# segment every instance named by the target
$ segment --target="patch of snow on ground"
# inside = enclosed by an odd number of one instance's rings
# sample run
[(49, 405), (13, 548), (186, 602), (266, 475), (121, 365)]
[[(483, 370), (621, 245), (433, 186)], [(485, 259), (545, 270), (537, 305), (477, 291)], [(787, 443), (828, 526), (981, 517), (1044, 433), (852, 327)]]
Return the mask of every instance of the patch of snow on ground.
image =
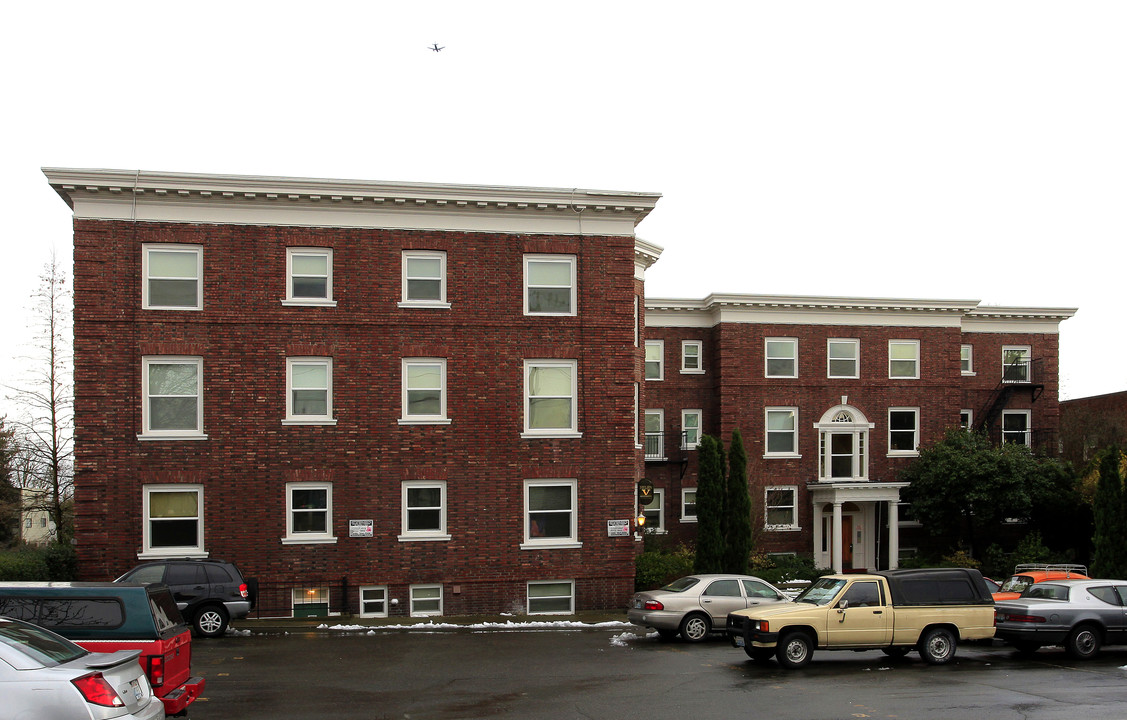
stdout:
[(344, 632), (357, 631), (368, 631), (368, 635), (379, 632), (396, 630), (431, 632), (441, 630), (496, 630), (507, 631), (562, 629), (616, 629), (632, 627), (628, 622), (612, 621), (596, 623), (586, 623), (575, 621), (522, 621), (486, 622), (467, 624), (432, 622), (375, 626), (367, 625), (350, 625), (342, 624), (330, 625), (323, 623), (317, 626), (316, 629)]

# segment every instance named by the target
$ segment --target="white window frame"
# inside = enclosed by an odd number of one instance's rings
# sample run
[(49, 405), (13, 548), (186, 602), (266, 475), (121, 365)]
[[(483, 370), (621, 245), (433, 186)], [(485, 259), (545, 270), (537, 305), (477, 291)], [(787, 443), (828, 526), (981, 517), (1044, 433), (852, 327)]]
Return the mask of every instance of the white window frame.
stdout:
[[(448, 309), (452, 306), (447, 297), (447, 255), (445, 251), (422, 250), (403, 250), (401, 260), (401, 300), (398, 305), (402, 308), (415, 308)], [(435, 278), (420, 276), (412, 276), (409, 271), (409, 265), (411, 259), (437, 259), (439, 263), (439, 299), (412, 299), (409, 294), (409, 284), (411, 280), (434, 280)]]
[[(447, 415), (447, 362), (445, 358), (419, 358), (403, 358), (401, 365), (401, 413), (400, 424), (449, 424), (450, 420)], [(409, 368), (419, 366), (437, 367), (439, 372), (439, 412), (435, 414), (412, 414), (408, 412), (409, 404), (408, 400), (409, 394), (413, 389), (409, 385)]]
[[(683, 374), (705, 374), (705, 370), (703, 364), (703, 341), (699, 340), (683, 340), (681, 344), (681, 367), (680, 372)], [(689, 366), (688, 359), (695, 358), (696, 364), (695, 368)], [(695, 349), (695, 355), (689, 352), (690, 349)]]
[[(829, 338), (827, 341), (827, 377), (835, 379), (855, 379), (859, 378), (860, 363), (860, 342), (858, 339), (842, 338)], [(840, 362), (851, 360), (853, 364), (853, 372), (850, 374), (833, 374), (833, 364), (835, 360)], [(852, 358), (834, 357), (833, 350), (835, 346), (851, 346), (853, 350)]]
[[(142, 551), (137, 555), (138, 559), (176, 557), (205, 558), (210, 554), (204, 549), (205, 530), (204, 488), (202, 484), (155, 484), (142, 486), (143, 504)], [(195, 517), (197, 525), (196, 534), (197, 540), (194, 545), (182, 546), (153, 547), (152, 542), (150, 506), (150, 495), (164, 492), (191, 493), (196, 494), (196, 503), (197, 513)], [(179, 520), (187, 519), (187, 515), (182, 518), (174, 518)]]
[[(920, 424), (920, 407), (890, 407), (887, 414), (888, 428), (888, 457), (915, 457), (919, 455), (921, 429)], [(893, 413), (913, 415), (914, 426), (911, 432), (913, 450), (893, 449), (892, 441), (894, 430), (892, 426), (892, 417)], [(897, 430), (895, 432), (906, 434), (906, 430)]]
[[(578, 483), (576, 479), (536, 479), (534, 480), (525, 480), (523, 484), (523, 527), (524, 541), (520, 546), (522, 550), (549, 549), (571, 549), (583, 547), (578, 538)], [(548, 538), (534, 537), (531, 532), (530, 503), (530, 497), (532, 489), (542, 487), (568, 487), (570, 491), (570, 500), (571, 506), (569, 512), (570, 529), (568, 537), (554, 537)]]
[[(764, 339), (764, 377), (771, 378), (798, 378), (798, 339), (790, 337), (768, 337)], [(791, 374), (772, 374), (770, 365), (772, 360), (785, 360), (789, 360), (792, 364), (792, 370)], [(772, 343), (788, 344), (792, 349), (790, 356), (774, 355), (771, 354), (770, 347)]]
[[(314, 306), (335, 307), (337, 303), (333, 299), (333, 248), (319, 247), (286, 247), (286, 296), (282, 304), (288, 306)], [(293, 264), (294, 256), (324, 257), (326, 262), (326, 273), (324, 277), (326, 284), (325, 297), (296, 297), (293, 292), (293, 286), (295, 275)], [(322, 277), (310, 275), (309, 277)]]
[[(358, 616), (364, 618), (384, 618), (389, 617), (388, 607), (389, 607), (388, 587), (385, 585), (361, 585), (358, 589)], [(366, 611), (366, 603), (375, 603), (377, 602), (382, 603), (383, 607), (383, 611)], [(378, 597), (366, 598), (366, 593), (378, 593), (382, 596), (382, 600)]]
[[(142, 244), (142, 309), (162, 310), (201, 311), (203, 307), (203, 247), (199, 245), (179, 244)], [(150, 280), (170, 279), (183, 280), (187, 278), (150, 278), (150, 253), (155, 252), (171, 252), (192, 253), (196, 254), (196, 304), (192, 306), (173, 306), (155, 305), (150, 302)]]
[[(559, 316), (564, 317), (577, 315), (577, 260), (575, 255), (559, 254), (525, 254), (524, 259), (523, 308), (525, 315), (540, 316)], [(570, 287), (569, 312), (532, 312), (529, 307), (529, 290), (534, 287), (555, 288)], [(529, 278), (529, 264), (537, 262), (569, 263), (570, 269), (570, 281), (569, 286), (555, 285), (530, 285)]]
[(1002, 443), (1014, 442), (1006, 439), (1019, 433), (1006, 430), (1006, 417), (1023, 416), (1025, 419), (1025, 430), (1020, 432), (1023, 437), (1022, 442), (1013, 444), (1022, 444), (1028, 447), (1032, 447), (1032, 409), (1008, 409), (1002, 411), (1000, 428)]
[[(410, 617), (428, 617), (441, 616), (443, 613), (444, 595), (444, 589), (442, 584), (414, 584), (409, 586), (409, 595)], [(416, 609), (416, 604), (424, 601), (431, 602), (437, 599), (438, 605), (437, 609), (420, 610)], [(429, 597), (417, 597), (415, 594), (421, 591), (433, 591), (437, 589), (437, 598)]]
[(682, 488), (681, 495), (681, 514), (680, 521), (683, 523), (697, 523), (697, 514), (688, 515), (686, 512), (686, 507), (689, 503), (688, 497), (691, 492), (692, 496), (692, 504), (695, 509), (696, 503), (696, 497), (697, 487)]
[[(335, 425), (337, 421), (333, 417), (333, 359), (329, 357), (286, 357), (286, 414), (282, 424), (287, 425)], [(326, 412), (322, 415), (295, 415), (293, 411), (293, 394), (295, 390), (293, 382), (293, 371), (295, 367), (303, 365), (318, 365), (326, 367)]]
[[(857, 408), (845, 405), (839, 405), (829, 409), (814, 426), (819, 434), (818, 482), (868, 481), (870, 433), (874, 426)], [(851, 473), (849, 477), (834, 477), (832, 473), (833, 459), (833, 438), (836, 434), (852, 437), (851, 448)]]
[[(1025, 345), (1008, 345), (1002, 347), (1002, 382), (1007, 384), (1022, 383), (1029, 383), (1032, 378), (1032, 350), (1031, 346)], [(1007, 370), (1008, 366), (1006, 359), (1008, 353), (1020, 353), (1022, 360), (1021, 365), (1024, 369), (1024, 377), (1007, 379)]]
[[(573, 580), (542, 580), (538, 581), (528, 581), (526, 588), (526, 611), (528, 615), (569, 615), (574, 613), (575, 601), (575, 585)], [(546, 599), (551, 600), (556, 600), (567, 598), (569, 602), (567, 610), (533, 610), (534, 599), (532, 589), (534, 587), (563, 586), (564, 584), (569, 588), (567, 595), (554, 595), (536, 596), (536, 600)]]
[[(285, 485), (286, 521), (286, 535), (280, 540), (284, 544), (329, 544), (336, 543), (337, 539), (333, 532), (333, 490), (331, 482), (290, 482)], [(295, 532), (293, 523), (294, 513), (305, 509), (294, 509), (293, 504), (293, 490), (325, 490), (326, 507), (313, 511), (325, 513), (325, 530), (314, 532)]]
[[(645, 340), (645, 354), (643, 372), (645, 381), (664, 381), (664, 340)], [(648, 366), (651, 362), (657, 362), (657, 375), (654, 377), (649, 377)], [(652, 360), (649, 359), (651, 346), (657, 349), (657, 360)]]
[[(698, 449), (702, 434), (702, 427), (703, 409), (683, 409), (681, 412), (681, 431), (682, 449), (687, 450)], [(696, 416), (696, 428), (695, 426), (696, 437), (695, 441), (689, 441), (688, 437), (687, 418)]]
[(960, 362), (961, 374), (964, 376), (975, 376), (973, 357), (974, 355), (974, 346), (971, 344), (962, 344), (960, 347)]
[[(800, 529), (798, 518), (798, 486), (768, 486), (764, 488), (764, 526), (766, 530), (779, 531), (785, 530), (791, 531)], [(772, 506), (778, 509), (789, 508), (791, 513), (791, 522), (786, 523), (772, 524), (767, 521), (772, 507), (768, 502), (772, 492), (786, 492), (791, 494), (791, 505), (780, 505)]]
[[(647, 519), (644, 528), (648, 532), (659, 534), (666, 534), (668, 531), (665, 520), (665, 502), (664, 504), (665, 493), (664, 489), (655, 487), (653, 491), (653, 499), (650, 505), (639, 505), (639, 510), (641, 514), (645, 515)], [(656, 516), (656, 525), (651, 523), (651, 514)]]
[[(443, 481), (430, 481), (417, 480), (402, 482), (401, 499), (401, 533), (397, 539), (401, 541), (441, 541), (450, 540), (451, 536), (447, 532), (447, 483)], [(413, 530), (409, 529), (409, 517), (411, 509), (425, 509), (423, 508), (410, 508), (409, 503), (410, 490), (417, 488), (438, 488), (440, 492), (439, 507), (439, 525), (438, 529)]]
[[(172, 356), (152, 355), (142, 357), (142, 374), (141, 381), (142, 405), (141, 409), (142, 425), (141, 433), (137, 436), (139, 440), (206, 440), (208, 436), (204, 433), (203, 426), (204, 408), (203, 387), (204, 369), (202, 356)], [(150, 368), (155, 365), (193, 365), (196, 371), (196, 427), (192, 429), (155, 430), (151, 428), (153, 418), (151, 403), (153, 399), (150, 395)], [(168, 397), (189, 397), (187, 394)]]
[[(665, 436), (664, 432), (665, 424), (664, 409), (646, 409), (644, 413), (646, 438), (645, 443), (645, 460), (650, 461), (659, 461), (665, 459)], [(649, 419), (657, 417), (658, 431), (651, 430)]]
[[(920, 340), (912, 340), (899, 339), (888, 341), (888, 375), (889, 379), (907, 380), (912, 379), (919, 379), (921, 374), (920, 365)], [(903, 363), (909, 361), (913, 363), (913, 374), (909, 375), (899, 374), (893, 374), (893, 363)], [(912, 358), (894, 358), (894, 354), (893, 347), (914, 347), (914, 354)]]
[[(523, 379), (524, 428), (522, 438), (578, 438), (583, 436), (578, 430), (578, 362), (574, 360), (546, 359), (524, 360)], [(571, 386), (569, 398), (571, 402), (570, 426), (555, 428), (530, 428), (531, 412), (531, 372), (537, 368), (554, 368), (552, 367), (569, 368), (571, 375)], [(566, 396), (545, 396), (536, 397), (553, 398), (562, 398)]]
[[(968, 431), (973, 430), (973, 416), (974, 414), (972, 409), (962, 409), (960, 412), (960, 427)], [(963, 423), (964, 416), (966, 419), (966, 424)]]
[[(794, 458), (801, 457), (798, 450), (798, 434), (799, 412), (797, 407), (777, 406), (779, 407), (765, 407), (764, 412), (764, 458)], [(792, 421), (792, 426), (790, 433), (792, 440), (791, 450), (785, 451), (770, 451), (770, 438), (772, 434), (781, 434), (786, 431), (771, 429), (771, 416), (785, 413), (790, 414)]]

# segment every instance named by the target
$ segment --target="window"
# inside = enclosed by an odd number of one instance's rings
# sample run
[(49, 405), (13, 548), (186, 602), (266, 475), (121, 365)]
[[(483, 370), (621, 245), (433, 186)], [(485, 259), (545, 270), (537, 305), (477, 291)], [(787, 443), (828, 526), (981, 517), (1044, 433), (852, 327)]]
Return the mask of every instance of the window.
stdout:
[(408, 481), (402, 484), (402, 533), (398, 540), (449, 540), (450, 536), (446, 532), (446, 482)]
[(287, 248), (287, 282), (286, 297), (283, 303), (289, 305), (334, 305), (332, 293), (332, 273), (333, 251), (329, 248)]
[(410, 594), (410, 617), (419, 617), (437, 616), (442, 614), (443, 600), (443, 590), (441, 585), (411, 585), (409, 590)]
[(387, 590), (386, 586), (361, 586), (359, 589), (359, 601), (360, 617), (388, 617), (388, 605)]
[(868, 435), (873, 426), (859, 410), (852, 406), (838, 405), (827, 411), (816, 425), (819, 433), (819, 481), (867, 481)]
[(797, 377), (797, 340), (785, 338), (767, 338), (765, 342), (765, 377), (792, 378)]
[(287, 359), (287, 402), (285, 424), (335, 424), (332, 414), (332, 358), (299, 357)]
[(640, 507), (641, 513), (646, 517), (645, 530), (659, 533), (663, 533), (667, 531), (664, 523), (664, 490), (656, 487), (653, 491), (653, 499), (649, 505), (643, 505)]
[(554, 315), (571, 316), (576, 315), (576, 260), (574, 256), (564, 255), (526, 255), (524, 260), (525, 286), (524, 311), (526, 315)]
[(891, 340), (889, 344), (889, 378), (919, 379), (919, 341), (913, 340)]
[(203, 509), (203, 487), (199, 485), (150, 485), (143, 488), (144, 514), (142, 557), (149, 556), (207, 557), (203, 548), (204, 534)]
[(797, 456), (797, 408), (766, 408), (765, 412), (766, 430), (766, 456)]
[(698, 447), (700, 443), (701, 423), (702, 410), (698, 409), (687, 409), (682, 411), (682, 449), (694, 449)]
[(661, 460), (664, 456), (664, 436), (663, 432), (664, 422), (664, 410), (646, 410), (644, 415), (645, 423), (645, 460)]
[(1027, 383), (1031, 381), (1030, 366), (1030, 358), (1031, 348), (1027, 346), (1007, 346), (1002, 349), (1003, 365), (1003, 382), (1012, 383)]
[(551, 547), (562, 548), (579, 547), (576, 516), (577, 484), (575, 480), (529, 480), (524, 483), (525, 499), (525, 542), (522, 548)]
[(200, 390), (203, 367), (202, 357), (147, 356), (142, 359), (142, 438), (185, 439), (201, 439), (206, 437), (203, 433), (203, 404)]
[(960, 411), (960, 428), (964, 430), (971, 431), (973, 424), (973, 410), (969, 409), (964, 409)]
[(528, 606), (527, 611), (528, 615), (547, 614), (572, 614), (574, 610), (574, 581), (537, 581), (527, 583)]
[(293, 610), (293, 617), (297, 618), (308, 617), (326, 617), (329, 613), (329, 588), (324, 586), (314, 586), (310, 587), (299, 587), (291, 589), (291, 595)]
[(859, 340), (853, 339), (829, 339), (827, 347), (828, 378), (859, 378)]
[(647, 340), (645, 344), (645, 380), (663, 380), (664, 376), (664, 340)]
[(577, 363), (573, 360), (531, 360), (525, 362), (524, 372), (525, 380), (525, 436), (578, 437), (578, 431), (576, 407), (577, 387)]
[(1031, 446), (1031, 410), (1003, 410), (1002, 417), (1002, 442)]
[(684, 488), (682, 491), (682, 507), (681, 522), (697, 522), (696, 501), (696, 488)]
[(782, 487), (766, 487), (765, 492), (765, 520), (766, 528), (770, 530), (798, 530), (797, 505), (797, 487), (791, 486)]
[(142, 307), (148, 309), (202, 310), (202, 246), (172, 244), (168, 245), (143, 245), (142, 272), (144, 277)]
[(401, 423), (442, 423), (449, 422), (446, 415), (446, 359), (406, 358), (402, 362), (402, 413)]
[(419, 307), (446, 308), (450, 307), (446, 294), (446, 253), (439, 251), (423, 251), (409, 250), (402, 253), (402, 296), (401, 307)]
[(682, 342), (682, 353), (681, 372), (687, 374), (703, 374), (704, 370), (702, 362), (702, 351), (703, 345), (702, 341), (696, 340), (687, 340)]
[(287, 535), (281, 540), (285, 544), (308, 543), (336, 543), (336, 537), (332, 535), (332, 483), (286, 483), (287, 501)]
[(973, 364), (973, 345), (965, 344), (961, 346), (960, 356), (961, 362), (961, 373), (964, 375), (974, 375)]
[(918, 455), (919, 439), (919, 408), (890, 408), (888, 413), (889, 423), (889, 444), (888, 449), (889, 455)]

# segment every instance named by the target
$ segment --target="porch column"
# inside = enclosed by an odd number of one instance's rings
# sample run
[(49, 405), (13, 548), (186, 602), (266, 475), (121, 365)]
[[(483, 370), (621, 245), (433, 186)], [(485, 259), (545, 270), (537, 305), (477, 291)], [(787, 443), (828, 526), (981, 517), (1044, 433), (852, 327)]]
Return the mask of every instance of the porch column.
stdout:
[(888, 566), (890, 570), (894, 570), (898, 568), (898, 555), (899, 549), (898, 526), (898, 502), (893, 500), (888, 502), (888, 508), (889, 538), (888, 542), (889, 562)]
[(832, 554), (832, 567), (835, 573), (841, 573), (843, 569), (842, 528), (842, 503), (836, 500), (833, 504), (833, 527), (831, 540)]

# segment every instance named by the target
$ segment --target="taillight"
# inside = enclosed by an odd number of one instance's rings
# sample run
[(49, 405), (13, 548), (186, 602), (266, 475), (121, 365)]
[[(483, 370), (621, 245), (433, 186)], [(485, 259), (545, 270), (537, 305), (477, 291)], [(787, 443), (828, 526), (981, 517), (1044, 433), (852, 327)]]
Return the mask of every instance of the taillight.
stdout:
[(72, 684), (77, 688), (87, 702), (106, 707), (124, 707), (124, 702), (99, 671), (71, 680)]
[(161, 655), (149, 656), (149, 666), (148, 675), (151, 686), (156, 687), (162, 686), (164, 682), (164, 674), (165, 658)]
[(1043, 623), (1047, 622), (1046, 618), (1041, 616), (1029, 615), (1012, 614), (996, 613), (995, 617), (996, 621), (1006, 622)]
[(655, 611), (659, 611), (665, 609), (662, 603), (658, 601), (654, 600), (648, 600), (644, 602), (643, 609), (648, 610)]
[(244, 583), (239, 584), (239, 592), (242, 598), (249, 598), (249, 593), (247, 585)]

